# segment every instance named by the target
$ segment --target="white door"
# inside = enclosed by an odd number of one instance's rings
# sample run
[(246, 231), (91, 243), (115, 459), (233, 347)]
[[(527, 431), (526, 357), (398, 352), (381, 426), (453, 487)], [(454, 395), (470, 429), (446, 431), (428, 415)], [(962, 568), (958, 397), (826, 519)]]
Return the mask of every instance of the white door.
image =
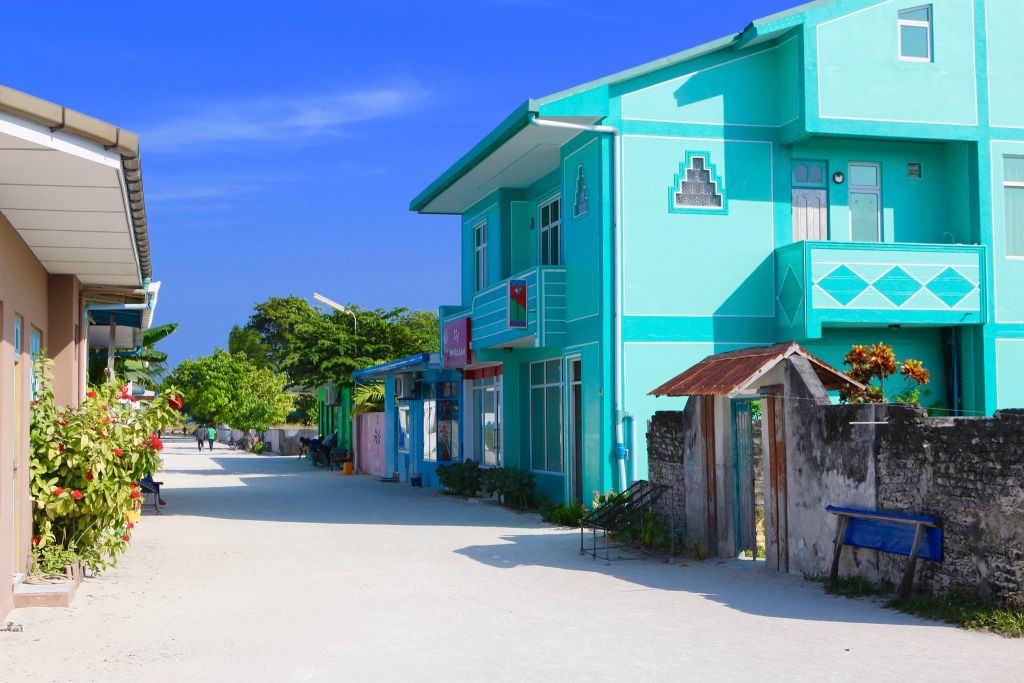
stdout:
[(828, 208), (827, 191), (823, 189), (793, 188), (792, 195), (793, 234), (793, 241), (812, 240), (828, 240)]

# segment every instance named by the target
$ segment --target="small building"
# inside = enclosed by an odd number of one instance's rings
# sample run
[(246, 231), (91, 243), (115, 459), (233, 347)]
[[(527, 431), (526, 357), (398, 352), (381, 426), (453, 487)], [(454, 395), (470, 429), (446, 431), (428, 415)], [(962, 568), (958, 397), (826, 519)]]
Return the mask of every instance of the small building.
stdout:
[(151, 281), (152, 271), (137, 135), (58, 105), (0, 85), (0, 428), (0, 577), (0, 620), (15, 603), (14, 592), (5, 577), (18, 577), (29, 571), (32, 530), (32, 509), (29, 491), (30, 411), (34, 389), (33, 360), (43, 353), (53, 360), (53, 387), (57, 405), (78, 406), (86, 391), (89, 354), (134, 353), (141, 343), (141, 332), (151, 322), (158, 284)]
[[(451, 215), (461, 243), (461, 300), (440, 310), (444, 352), (464, 373), (463, 395), (482, 389), (485, 403), (467, 402), (466, 426), (487, 423), (492, 389), (500, 417), (499, 462), (533, 472), (539, 491), (556, 500), (588, 498), (592, 491), (621, 488), (648, 473), (646, 443), (633, 437), (659, 407), (647, 391), (664, 379), (665, 368), (686, 367), (711, 354), (792, 340), (836, 368), (852, 344), (888, 342), (900, 357), (920, 358), (932, 372), (925, 405), (948, 414), (992, 414), (998, 409), (1024, 406), (1024, 285), (1024, 116), (1016, 54), (1024, 7), (1018, 0), (819, 0), (751, 23), (733, 35), (520, 105), (410, 202), (415, 213)], [(486, 455), (468, 440), (467, 455), (481, 461)]]
[(458, 371), (445, 368), (441, 363), (440, 354), (422, 353), (356, 371), (352, 374), (356, 383), (383, 382), (385, 387), (384, 423), (384, 471), (390, 476), (397, 476), (400, 481), (408, 482), (418, 475), (423, 486), (435, 487), (439, 486), (436, 472), (438, 465), (462, 461), (467, 458), (463, 446), (465, 435), (460, 417), (462, 413), (462, 374)]

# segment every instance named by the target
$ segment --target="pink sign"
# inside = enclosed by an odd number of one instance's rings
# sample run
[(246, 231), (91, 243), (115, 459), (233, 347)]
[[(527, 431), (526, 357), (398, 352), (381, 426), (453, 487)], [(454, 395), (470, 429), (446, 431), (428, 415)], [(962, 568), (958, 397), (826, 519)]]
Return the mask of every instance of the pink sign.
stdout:
[(443, 329), (443, 365), (447, 368), (454, 368), (463, 367), (469, 364), (470, 358), (471, 322), (469, 317), (463, 317), (446, 322)]

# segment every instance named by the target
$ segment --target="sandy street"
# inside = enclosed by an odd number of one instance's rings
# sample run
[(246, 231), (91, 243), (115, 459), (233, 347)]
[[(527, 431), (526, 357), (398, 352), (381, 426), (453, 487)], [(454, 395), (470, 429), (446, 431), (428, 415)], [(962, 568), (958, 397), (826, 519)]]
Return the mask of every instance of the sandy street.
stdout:
[(1024, 662), (1024, 643), (917, 620), (868, 602), (824, 595), (819, 585), (772, 574), (747, 564), (620, 562), (607, 567), (577, 553), (578, 535), (540, 523), (538, 517), (356, 476), (318, 470), (293, 457), (238, 455), (224, 447), (199, 454), (191, 440), (168, 440), (164, 515), (143, 517), (132, 548), (117, 570), (85, 582), (71, 610), (17, 609), (8, 618), (24, 624), (24, 633), (0, 633), (0, 681), (87, 681), (654, 680), (742, 679), (773, 680), (1015, 680)]

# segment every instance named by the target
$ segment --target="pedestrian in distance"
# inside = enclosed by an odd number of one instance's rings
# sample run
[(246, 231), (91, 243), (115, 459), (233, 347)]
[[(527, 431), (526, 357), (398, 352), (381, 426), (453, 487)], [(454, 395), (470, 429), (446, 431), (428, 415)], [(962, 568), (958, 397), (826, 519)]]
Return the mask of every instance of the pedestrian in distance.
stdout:
[(213, 426), (209, 426), (207, 429), (208, 447), (211, 452), (214, 448), (214, 441), (216, 437), (216, 431)]
[(204, 439), (205, 435), (205, 429), (201, 425), (197, 425), (195, 433), (196, 439), (199, 451), (203, 450)]

